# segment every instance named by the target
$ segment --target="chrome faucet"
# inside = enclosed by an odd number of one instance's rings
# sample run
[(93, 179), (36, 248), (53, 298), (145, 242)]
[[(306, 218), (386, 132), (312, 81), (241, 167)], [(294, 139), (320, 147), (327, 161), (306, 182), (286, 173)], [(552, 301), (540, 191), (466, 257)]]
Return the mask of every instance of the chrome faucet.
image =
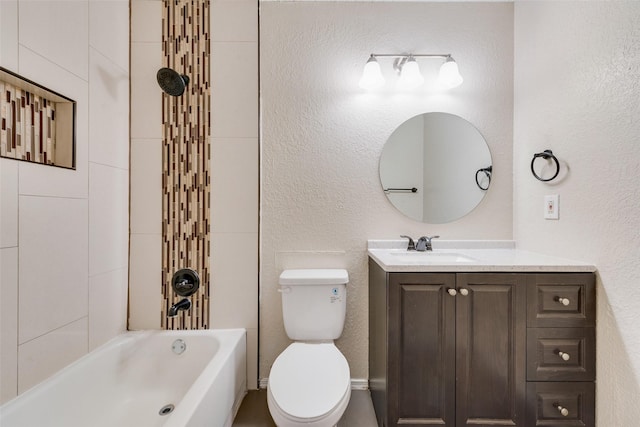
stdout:
[(415, 246), (415, 250), (420, 251), (431, 251), (433, 250), (432, 245), (432, 239), (441, 237), (439, 236), (423, 236), (418, 239), (418, 240)]
[(167, 317), (176, 317), (179, 311), (182, 310), (187, 310), (191, 308), (191, 301), (187, 298), (183, 299), (177, 303), (171, 306), (167, 314)]
[(416, 250), (415, 244), (414, 240), (411, 237), (404, 235), (399, 236), (402, 238), (406, 238), (409, 240), (407, 250), (409, 251)]

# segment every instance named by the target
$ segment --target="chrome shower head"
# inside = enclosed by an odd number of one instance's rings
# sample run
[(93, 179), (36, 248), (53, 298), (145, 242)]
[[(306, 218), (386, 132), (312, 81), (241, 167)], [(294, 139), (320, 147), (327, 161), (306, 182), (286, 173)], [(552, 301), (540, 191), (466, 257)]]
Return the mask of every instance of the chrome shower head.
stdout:
[(183, 94), (189, 81), (188, 76), (179, 74), (174, 70), (166, 67), (160, 69), (157, 73), (157, 81), (162, 90), (169, 95), (174, 96), (179, 96)]

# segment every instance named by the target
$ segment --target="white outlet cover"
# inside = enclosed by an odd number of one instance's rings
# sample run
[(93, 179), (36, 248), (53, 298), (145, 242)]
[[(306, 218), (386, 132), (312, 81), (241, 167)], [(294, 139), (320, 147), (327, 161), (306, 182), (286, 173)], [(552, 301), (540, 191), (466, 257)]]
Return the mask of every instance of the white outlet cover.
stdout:
[(559, 195), (546, 195), (544, 198), (544, 219), (550, 219), (555, 220), (559, 219)]

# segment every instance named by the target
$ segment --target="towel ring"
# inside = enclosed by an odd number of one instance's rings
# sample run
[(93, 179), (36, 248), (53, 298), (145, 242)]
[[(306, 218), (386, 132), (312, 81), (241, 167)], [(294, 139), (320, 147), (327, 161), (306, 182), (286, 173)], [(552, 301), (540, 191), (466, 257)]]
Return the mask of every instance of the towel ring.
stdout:
[[(558, 160), (553, 154), (551, 150), (545, 150), (542, 152), (534, 154), (533, 158), (531, 162), (531, 171), (534, 177), (540, 181), (546, 182), (551, 181), (557, 177), (559, 173), (560, 169), (560, 165)], [(554, 175), (551, 178), (545, 179), (537, 175), (534, 169), (534, 164), (537, 158), (541, 157), (546, 160), (551, 159), (553, 160), (556, 166), (556, 170)]]
[[(475, 178), (477, 186), (483, 191), (487, 191), (489, 187), (491, 182), (492, 166), (480, 169), (476, 171), (476, 173)], [(488, 179), (488, 182), (486, 188), (481, 186), (478, 176), (482, 171)]]

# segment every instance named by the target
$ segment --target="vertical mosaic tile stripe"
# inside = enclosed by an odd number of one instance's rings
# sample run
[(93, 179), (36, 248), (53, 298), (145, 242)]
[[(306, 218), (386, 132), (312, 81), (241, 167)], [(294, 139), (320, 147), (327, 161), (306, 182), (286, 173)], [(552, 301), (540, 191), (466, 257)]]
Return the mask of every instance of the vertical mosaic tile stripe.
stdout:
[(0, 80), (0, 155), (4, 157), (37, 163), (55, 165), (55, 149), (56, 145), (55, 122), (55, 104), (56, 103)]
[[(174, 97), (163, 93), (163, 246), (162, 250), (163, 264), (163, 303), (161, 312), (162, 326), (166, 329), (205, 329), (209, 327), (210, 239), (210, 35), (210, 0), (163, 0), (163, 65), (189, 77), (190, 81), (183, 96)], [(168, 308), (182, 299), (173, 292), (171, 282), (173, 273), (183, 268), (191, 268), (199, 273), (201, 282), (198, 292), (191, 297), (192, 305), (190, 310), (180, 312), (177, 317), (167, 319)]]

